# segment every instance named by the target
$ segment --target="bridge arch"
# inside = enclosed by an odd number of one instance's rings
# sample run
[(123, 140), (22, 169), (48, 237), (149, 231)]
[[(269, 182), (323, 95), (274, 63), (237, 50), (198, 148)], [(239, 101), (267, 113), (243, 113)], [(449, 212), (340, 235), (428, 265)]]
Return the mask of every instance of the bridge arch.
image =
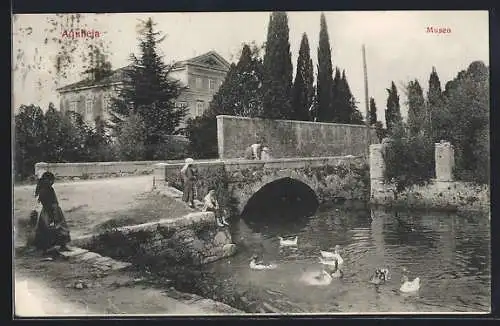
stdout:
[(319, 200), (316, 193), (314, 185), (311, 181), (303, 178), (297, 175), (284, 174), (276, 174), (265, 177), (261, 180), (252, 184), (247, 184), (246, 189), (240, 189), (243, 191), (238, 191), (238, 211), (242, 215), (258, 208), (261, 209), (267, 205), (279, 205), (284, 203), (285, 201), (290, 204), (296, 204), (300, 202), (304, 208), (309, 209), (310, 213), (314, 213), (319, 205)]

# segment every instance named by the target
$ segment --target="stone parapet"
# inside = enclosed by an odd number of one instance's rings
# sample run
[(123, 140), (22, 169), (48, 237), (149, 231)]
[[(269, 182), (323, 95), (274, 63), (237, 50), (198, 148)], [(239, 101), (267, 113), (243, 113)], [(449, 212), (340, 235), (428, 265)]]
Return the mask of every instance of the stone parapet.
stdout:
[(159, 221), (124, 227), (116, 228), (100, 234), (74, 239), (72, 244), (103, 255), (135, 263), (143, 263), (156, 259), (165, 259), (177, 263), (184, 263), (196, 265), (205, 264), (234, 255), (236, 248), (232, 242), (229, 230), (217, 226), (213, 212), (195, 212), (176, 219), (164, 219)]

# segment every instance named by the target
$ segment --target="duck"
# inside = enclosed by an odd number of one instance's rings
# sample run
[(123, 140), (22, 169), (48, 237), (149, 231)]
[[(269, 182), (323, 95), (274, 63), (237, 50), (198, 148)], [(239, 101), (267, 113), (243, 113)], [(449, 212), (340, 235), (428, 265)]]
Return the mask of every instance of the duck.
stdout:
[(314, 277), (314, 279), (320, 281), (324, 281), (329, 284), (332, 280), (333, 278), (331, 274), (324, 270), (322, 270), (318, 275)]
[(340, 247), (339, 245), (336, 245), (333, 252), (325, 251), (320, 251), (320, 253), (322, 257), (327, 259), (330, 260), (334, 259), (337, 260), (338, 264), (341, 265), (345, 262), (339, 253)]
[(257, 257), (258, 258), (255, 254), (254, 256), (252, 256), (250, 263), (250, 269), (259, 270), (266, 270), (275, 269), (277, 266), (274, 264), (265, 264), (261, 261), (257, 261)]
[(318, 257), (320, 262), (320, 264), (332, 266), (336, 266), (338, 265), (338, 261), (336, 259), (332, 258), (326, 259), (322, 257)]
[(330, 272), (330, 276), (333, 278), (342, 278), (343, 276), (343, 272), (341, 268), (340, 270), (338, 263), (335, 267), (335, 270), (332, 272)]
[(421, 278), (417, 277), (412, 281), (409, 281), (408, 277), (405, 274), (402, 278), (402, 282), (403, 282), (400, 288), (400, 291), (406, 293), (411, 292), (415, 292), (419, 290), (420, 286), (420, 279)]
[(326, 267), (326, 271), (324, 270), (326, 272), (333, 278), (342, 278), (343, 276), (343, 272), (339, 266), (338, 261), (334, 259), (325, 261), (320, 257), (320, 262), (325, 262), (327, 266), (333, 266), (333, 268), (329, 267)]
[(377, 285), (383, 284), (384, 283), (388, 280), (390, 279), (389, 270), (385, 268), (377, 268), (374, 273), (370, 279), (370, 283)]
[(297, 246), (298, 240), (298, 236), (296, 236), (293, 238), (284, 238), (280, 236), (281, 237), (278, 237), (280, 241), (280, 246), (284, 247), (289, 246)]

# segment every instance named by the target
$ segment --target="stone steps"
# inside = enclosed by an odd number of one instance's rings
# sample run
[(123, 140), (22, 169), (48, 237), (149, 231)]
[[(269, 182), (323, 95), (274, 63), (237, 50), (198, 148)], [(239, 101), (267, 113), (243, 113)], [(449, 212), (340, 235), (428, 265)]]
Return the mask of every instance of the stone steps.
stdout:
[(105, 257), (93, 252), (88, 251), (88, 250), (76, 247), (68, 247), (71, 251), (60, 252), (60, 255), (64, 258), (71, 261), (80, 262), (84, 262), (88, 264), (92, 265), (102, 271), (116, 271), (121, 270), (128, 267), (132, 265), (131, 263), (118, 261), (113, 259), (109, 257)]

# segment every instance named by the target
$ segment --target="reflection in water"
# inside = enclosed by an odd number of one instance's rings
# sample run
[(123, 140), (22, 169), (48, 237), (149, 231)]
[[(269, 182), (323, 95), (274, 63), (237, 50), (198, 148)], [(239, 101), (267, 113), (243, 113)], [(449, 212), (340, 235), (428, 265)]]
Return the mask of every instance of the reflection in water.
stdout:
[[(446, 312), (489, 311), (490, 301), (490, 266), (489, 221), (487, 217), (472, 213), (463, 216), (447, 213), (391, 212), (362, 209), (353, 210), (342, 206), (322, 208), (313, 216), (304, 218), (294, 215), (299, 210), (289, 203), (284, 207), (279, 207), (280, 213), (254, 211), (252, 215), (247, 215), (234, 222), (232, 228), (234, 239), (242, 250), (228, 261), (222, 261), (206, 266), (207, 271), (213, 273), (217, 278), (233, 284), (235, 291), (245, 292), (248, 288), (259, 289), (264, 301), (267, 291), (279, 292), (283, 300), (293, 304), (301, 312)], [(323, 267), (319, 262), (320, 250), (328, 250), (336, 245), (341, 245), (344, 261), (343, 278), (333, 280), (323, 287), (315, 277), (321, 272)], [(256, 253), (261, 254), (264, 259), (278, 264), (278, 269), (267, 271), (253, 271), (248, 266), (249, 258)], [(403, 294), (399, 290), (403, 273), (413, 280), (416, 276), (421, 278), (421, 289), (415, 293)], [(375, 268), (389, 268), (392, 278), (378, 287), (368, 282)], [(278, 236), (298, 235), (298, 248), (280, 248)]]

